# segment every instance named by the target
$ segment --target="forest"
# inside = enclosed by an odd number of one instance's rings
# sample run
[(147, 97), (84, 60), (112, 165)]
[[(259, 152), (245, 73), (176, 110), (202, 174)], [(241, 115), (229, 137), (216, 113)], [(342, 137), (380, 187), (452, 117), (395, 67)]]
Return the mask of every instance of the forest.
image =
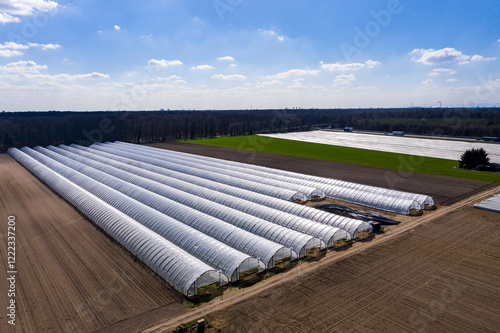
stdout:
[(297, 131), (305, 131), (320, 127), (342, 128), (346, 126), (352, 126), (358, 130), (389, 131), (397, 130), (415, 134), (454, 136), (467, 137), (500, 136), (500, 108), (395, 108), (391, 109), (304, 109), (258, 110), (194, 111), (174, 111), (62, 112), (57, 111), (45, 112), (0, 112), (0, 152), (5, 152), (9, 147), (42, 146), (75, 143), (85, 145), (98, 141), (152, 142), (227, 136), (248, 135), (262, 133)]

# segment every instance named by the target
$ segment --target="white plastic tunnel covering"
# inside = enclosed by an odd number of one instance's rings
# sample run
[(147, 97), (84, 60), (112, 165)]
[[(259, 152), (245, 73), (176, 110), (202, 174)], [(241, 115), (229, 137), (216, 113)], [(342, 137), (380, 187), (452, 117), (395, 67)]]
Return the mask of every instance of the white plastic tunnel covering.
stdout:
[[(327, 196), (341, 200), (379, 209), (402, 214), (409, 214), (413, 210), (419, 211), (423, 208), (419, 205), (415, 205), (415, 201), (403, 195), (399, 196), (394, 196), (384, 193), (391, 190), (374, 192), (367, 190), (374, 189), (374, 187), (358, 184), (353, 188), (345, 188), (341, 186), (333, 185), (327, 178), (325, 182), (321, 182), (315, 181), (321, 177), (311, 177), (313, 180), (295, 178), (281, 174), (276, 173), (272, 174), (261, 170), (246, 169), (240, 165), (226, 165), (224, 160), (208, 160), (204, 159), (203, 164), (209, 164), (217, 168), (224, 168), (241, 172), (251, 173), (260, 177), (269, 177), (284, 182), (296, 183), (303, 186), (316, 187), (324, 191)], [(171, 154), (172, 158), (178, 158), (184, 161), (189, 161), (194, 162), (196, 158), (195, 154), (189, 157), (160, 149), (129, 144), (122, 144), (131, 147), (136, 147), (137, 151), (154, 150), (160, 155)], [(374, 195), (364, 195), (364, 192), (370, 192)]]
[[(162, 201), (153, 207), (154, 208), (161, 207), (161, 212), (185, 224), (198, 230), (207, 235), (220, 241), (265, 263), (267, 268), (274, 266), (275, 261), (287, 257), (296, 258), (297, 256), (293, 250), (243, 230), (225, 222), (207, 215), (168, 199), (161, 197)], [(93, 187), (101, 185), (100, 190), (95, 194), (99, 194), (108, 187), (100, 184), (85, 176), (38, 152), (25, 147), (23, 149), (27, 154), (68, 177), (72, 181), (78, 182), (79, 186), (87, 186), (86, 182), (91, 183), (89, 190)], [(114, 198), (110, 193), (110, 198), (122, 209), (127, 209), (127, 204), (122, 204), (123, 197), (114, 191)], [(147, 203), (154, 194), (149, 192), (150, 196), (141, 196), (143, 203)], [(79, 162), (67, 161), (67, 163), (77, 164)], [(245, 261), (245, 267), (250, 263)], [(87, 167), (88, 172), (93, 168)], [(45, 149), (38, 146), (37, 149)], [(142, 214), (139, 210), (136, 214)], [(133, 208), (137, 208), (136, 204)]]
[[(201, 156), (183, 153), (179, 153), (167, 150), (118, 142), (110, 145), (126, 147), (129, 147), (129, 151), (134, 151), (141, 153), (147, 152), (159, 156), (168, 156), (172, 160), (176, 159), (180, 161), (192, 163), (200, 163), (200, 159), (206, 165), (219, 169), (230, 170), (236, 172), (247, 173), (252, 174), (258, 177), (264, 177), (272, 178), (277, 181), (288, 183), (294, 183), (303, 186), (321, 189), (329, 197), (370, 207), (397, 213), (402, 214), (408, 214), (413, 210), (419, 211), (424, 208), (424, 200), (431, 200), (433, 205), (431, 197), (415, 194), (411, 194), (364, 185), (346, 182), (319, 177), (303, 175), (299, 178), (290, 176), (292, 173), (280, 170), (272, 173), (269, 172), (270, 168), (255, 168), (255, 166), (218, 159), (208, 158)], [(422, 204), (415, 205), (415, 198), (422, 200)], [(371, 195), (363, 195), (365, 192), (374, 193)]]
[[(187, 221), (187, 216), (191, 213), (208, 219), (212, 217), (230, 224), (264, 238), (292, 249), (301, 257), (305, 257), (307, 249), (326, 246), (318, 238), (277, 225), (261, 219), (210, 201), (202, 198), (193, 196), (186, 193), (170, 187), (165, 192), (168, 198), (158, 195), (128, 182), (109, 175), (109, 174), (94, 169), (91, 170), (80, 163), (54, 153), (42, 147), (36, 147), (37, 150), (51, 156), (53, 159), (60, 160), (65, 164), (91, 177), (143, 203), (183, 222)], [(172, 214), (173, 208), (177, 213)]]
[[(202, 169), (215, 175), (222, 176), (230, 176), (245, 181), (249, 181), (257, 183), (264, 184), (284, 189), (287, 189), (299, 192), (306, 196), (307, 200), (320, 199), (325, 198), (325, 193), (321, 190), (317, 188), (294, 183), (284, 182), (272, 178), (257, 176), (243, 172), (235, 171), (227, 169), (222, 169), (204, 164)], [(130, 153), (138, 157), (135, 159), (151, 158), (179, 165), (188, 166), (194, 168), (200, 168), (200, 162), (189, 161), (185, 160), (181, 161), (177, 158), (148, 152), (141, 150), (137, 150), (133, 147), (127, 145), (123, 145), (110, 143), (94, 143), (91, 148), (96, 147), (98, 150), (101, 146), (110, 149), (109, 152), (118, 154), (124, 157), (123, 153)]]
[(422, 207), (416, 201), (408, 199), (404, 199), (365, 191), (337, 186), (328, 185), (323, 188), (328, 192), (328, 196), (336, 199), (361, 205), (373, 208), (401, 214), (408, 215), (414, 211), (421, 211)]
[(115, 143), (140, 148), (142, 149), (175, 156), (181, 159), (186, 159), (208, 162), (212, 163), (220, 168), (232, 170), (238, 170), (257, 175), (263, 175), (261, 172), (278, 175), (315, 182), (339, 186), (347, 188), (355, 188), (374, 193), (383, 195), (392, 196), (401, 199), (408, 199), (412, 201), (416, 201), (423, 209), (434, 206), (434, 201), (431, 196), (407, 192), (360, 184), (344, 181), (321, 177), (314, 176), (277, 169), (255, 165), (202, 156), (186, 153), (168, 150), (116, 141)]
[(198, 288), (214, 283), (227, 284), (227, 276), (209, 266), (124, 214), (33, 159), (16, 148), (10, 148), (8, 153), (33, 174), (59, 194), (135, 256), (165, 280), (178, 291), (187, 296), (196, 295)]
[[(350, 241), (351, 237), (345, 230), (339, 228), (333, 227), (309, 220), (242, 199), (179, 180), (163, 176), (163, 181), (161, 184), (155, 181), (138, 176), (116, 168), (108, 164), (98, 162), (94, 159), (91, 159), (80, 156), (56, 147), (48, 146), (49, 150), (53, 151), (101, 171), (108, 175), (110, 175), (160, 195), (174, 200), (178, 197), (183, 197), (187, 200), (194, 200), (199, 197), (230, 208), (246, 213), (258, 218), (269, 221), (278, 225), (310, 235), (322, 240), (323, 244), (329, 247), (333, 246), (335, 242), (342, 239)], [(104, 183), (105, 180), (96, 179)]]
[(345, 188), (357, 189), (373, 193), (378, 194), (395, 197), (395, 198), (406, 199), (410, 200), (415, 201), (420, 205), (421, 209), (429, 209), (434, 207), (434, 201), (432, 197), (425, 195), (413, 193), (394, 190), (378, 187), (358, 184), (350, 182), (324, 178), (323, 182), (326, 184), (344, 187)]
[(260, 261), (230, 247), (162, 213), (88, 177), (92, 170), (89, 166), (86, 170), (78, 170), (70, 165), (71, 159), (66, 163), (59, 154), (60, 159), (51, 159), (27, 149), (23, 148), (24, 152), (45, 165), (91, 193), (115, 208), (119, 210), (197, 258), (211, 266), (220, 270), (229, 277), (231, 282), (238, 281), (240, 272), (256, 268), (260, 270), (265, 269), (265, 265)]
[(164, 168), (215, 181), (221, 183), (249, 190), (258, 193), (291, 201), (299, 201), (303, 202), (308, 200), (306, 196), (302, 193), (297, 191), (289, 190), (277, 187), (245, 180), (230, 176), (208, 172), (199, 168), (188, 167), (181, 165), (144, 157), (139, 161), (134, 158), (136, 154), (124, 153), (119, 154), (108, 149), (111, 147), (97, 146), (92, 146), (91, 148), (83, 147), (73, 144), (69, 146), (81, 149), (85, 148), (103, 153), (107, 153), (110, 155), (104, 155), (113, 159), (118, 160), (118, 158), (127, 158), (136, 162), (144, 162)]
[(172, 184), (167, 180), (172, 178), (198, 185), (204, 188), (213, 190), (250, 201), (268, 207), (328, 225), (344, 229), (348, 231), (353, 238), (357, 238), (360, 232), (372, 232), (372, 228), (370, 224), (363, 221), (337, 215), (309, 207), (295, 204), (291, 202), (228, 185), (206, 179), (156, 166), (148, 163), (141, 162), (73, 144), (71, 147), (60, 145), (59, 147), (70, 152), (95, 160), (120, 169), (166, 185)]

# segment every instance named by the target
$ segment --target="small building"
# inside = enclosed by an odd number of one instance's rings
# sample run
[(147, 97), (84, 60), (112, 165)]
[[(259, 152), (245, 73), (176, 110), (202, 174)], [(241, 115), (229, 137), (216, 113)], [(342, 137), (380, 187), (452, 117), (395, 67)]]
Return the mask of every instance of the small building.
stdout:
[(352, 127), (345, 127), (344, 130), (344, 132), (353, 132), (354, 128)]
[(404, 131), (393, 131), (392, 134), (398, 136), (403, 136), (405, 135)]
[(481, 140), (487, 142), (500, 142), (500, 137), (482, 137)]

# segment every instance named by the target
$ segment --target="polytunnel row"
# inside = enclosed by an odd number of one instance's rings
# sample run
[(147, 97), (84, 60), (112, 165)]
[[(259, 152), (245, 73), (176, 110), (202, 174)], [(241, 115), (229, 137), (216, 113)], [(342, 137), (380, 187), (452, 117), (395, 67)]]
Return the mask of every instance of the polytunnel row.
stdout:
[(308, 175), (264, 167), (191, 154), (136, 145), (121, 142), (109, 143), (108, 144), (117, 146), (126, 147), (130, 150), (134, 150), (144, 152), (154, 152), (163, 157), (176, 158), (180, 161), (197, 162), (203, 161), (203, 163), (227, 172), (244, 172), (259, 177), (271, 177), (278, 181), (296, 183), (303, 186), (316, 187), (324, 192), (326, 196), (341, 200), (355, 203), (370, 207), (402, 214), (408, 214), (413, 211), (419, 211), (423, 209), (428, 209), (434, 206), (434, 202), (431, 197), (424, 195), (393, 190), (338, 180)]
[(19, 150), (15, 148), (10, 148), (8, 153), (37, 177), (58, 193), (119, 243), (177, 290), (187, 296), (196, 295), (198, 288), (217, 282), (222, 285), (227, 283), (226, 276), (134, 220), (65, 178)]
[[(198, 171), (192, 168), (175, 165), (172, 171), (170, 164), (166, 164), (151, 158), (140, 158), (148, 163), (136, 160), (139, 156), (135, 154), (128, 158), (105, 152), (100, 149), (93, 149), (72, 144), (70, 147), (62, 145), (58, 146), (65, 150), (114, 167), (156, 182), (174, 187), (184, 184), (181, 189), (185, 190), (185, 184), (191, 184), (200, 186), (205, 189), (194, 193), (198, 196), (206, 197), (211, 189), (218, 192), (211, 196), (209, 200), (223, 200), (220, 194), (223, 193), (231, 196), (222, 203), (257, 216), (262, 216), (260, 212), (265, 206), (274, 209), (274, 216), (279, 217), (285, 213), (298, 216), (303, 218), (346, 230), (352, 238), (357, 238), (360, 232), (372, 232), (371, 224), (362, 221), (329, 213), (309, 207), (295, 204), (289, 201), (284, 200), (242, 189), (195, 176), (189, 173)], [(245, 203), (253, 203), (263, 206), (258, 211), (249, 209)], [(240, 207), (238, 198), (246, 200)]]
[[(320, 183), (342, 186), (346, 188), (361, 189), (365, 191), (392, 196), (404, 199), (414, 200), (421, 205), (423, 209), (429, 208), (435, 204), (432, 197), (425, 195), (388, 189), (384, 188), (366, 185), (350, 182), (321, 177), (314, 176), (293, 172), (261, 166), (248, 164), (220, 159), (204, 156), (200, 156), (186, 153), (168, 150), (164, 150), (170, 154), (190, 159), (196, 158), (199, 160), (208, 161), (218, 163), (219, 167), (227, 169), (242, 168), (247, 172), (259, 171), (272, 174), (288, 176), (294, 178), (308, 180)], [(129, 143), (117, 141), (114, 143), (132, 146), (137, 146)], [(156, 150), (156, 148), (145, 146), (138, 146), (139, 147), (145, 149)]]
[[(160, 183), (113, 167), (113, 161), (106, 160), (95, 156), (91, 158), (81, 156), (59, 148), (49, 146), (48, 149), (71, 159), (92, 167), (103, 172), (101, 176), (95, 179), (104, 183), (109, 186), (114, 188), (109, 175), (131, 184), (137, 185), (139, 189), (131, 187), (126, 182), (120, 190), (124, 193), (133, 197), (134, 193), (123, 192), (124, 188), (128, 186), (130, 191), (133, 192), (144, 189), (181, 203), (205, 213), (210, 214), (216, 213), (215, 217), (220, 217), (220, 212), (225, 212), (227, 216), (238, 214), (242, 216), (247, 222), (255, 224), (257, 222), (267, 224), (267, 221), (317, 238), (322, 241), (319, 245), (323, 247), (333, 247), (336, 241), (343, 240), (348, 240), (352, 237), (346, 230), (334, 227), (283, 212), (242, 199), (169, 177), (158, 175), (162, 182)], [(154, 173), (140, 169), (136, 172), (143, 174), (149, 174), (150, 178), (154, 177)], [(50, 157), (60, 161), (57, 156), (46, 152)], [(148, 199), (145, 203), (151, 206), (152, 200)], [(160, 203), (156, 209), (161, 210), (161, 199)], [(62, 162), (74, 168), (69, 162)], [(318, 244), (312, 243), (315, 248)], [(43, 148), (34, 148), (38, 150)], [(304, 248), (301, 254), (305, 252)]]
[[(253, 165), (237, 162), (213, 158), (212, 157), (200, 156), (199, 160), (216, 162), (220, 163), (220, 167), (230, 168), (237, 167), (243, 167), (248, 172), (253, 172), (249, 170), (261, 171), (273, 174), (288, 176), (294, 178), (303, 179), (325, 184), (336, 185), (347, 188), (360, 189), (364, 191), (392, 196), (404, 199), (414, 200), (424, 209), (430, 208), (435, 205), (432, 197), (426, 195), (401, 191), (366, 185), (350, 182), (304, 174), (277, 169), (257, 165)], [(168, 153), (189, 158), (195, 158), (195, 155), (187, 153), (172, 151), (169, 150)], [(133, 146), (133, 144), (117, 141), (116, 143)], [(156, 149), (152, 147), (140, 146), (141, 148), (150, 149)]]
[[(264, 264), (258, 260), (231, 247), (156, 210), (92, 179), (93, 170), (89, 168), (71, 168), (72, 161), (63, 159), (52, 159), (43, 154), (43, 149), (38, 146), (37, 150), (42, 150), (41, 153), (24, 147), (22, 151), (28, 155), (97, 197), (173, 243), (209, 265), (220, 270), (233, 281), (239, 280), (239, 272), (255, 268), (264, 269)], [(228, 229), (226, 233), (232, 229), (222, 224), (221, 228)], [(277, 248), (274, 244), (269, 244)], [(261, 255), (266, 254), (261, 251)]]
[[(305, 256), (308, 248), (332, 246), (339, 240), (348, 240), (362, 231), (372, 231), (368, 223), (334, 215), (279, 199), (209, 180), (173, 171), (189, 179), (178, 180), (153, 171), (168, 170), (154, 165), (107, 153), (100, 150), (76, 146), (68, 147), (61, 145), (61, 149), (51, 146), (47, 148), (38, 147), (34, 150), (26, 147), (17, 152), (47, 170), (71, 183), (89, 198), (125, 215), (130, 220), (162, 237), (172, 246), (210, 267), (210, 273), (203, 274), (187, 288), (177, 288), (176, 283), (170, 283), (178, 290), (189, 296), (196, 294), (197, 288), (215, 281), (209, 277), (216, 277), (219, 273), (219, 283), (238, 280), (241, 272), (253, 269), (272, 268), (277, 260), (288, 257), (293, 258)], [(261, 203), (263, 199), (277, 207), (285, 205), (281, 211)], [(119, 242), (129, 249), (127, 241), (135, 238), (128, 237)], [(157, 170), (152, 171), (136, 167), (137, 163)], [(142, 259), (140, 249), (135, 247), (132, 252)], [(100, 225), (99, 215), (90, 217), (96, 224)], [(220, 191), (204, 188), (205, 184), (225, 191)], [(146, 262), (156, 273), (160, 268)], [(202, 184), (189, 184), (193, 177)], [(256, 202), (248, 201), (242, 197), (253, 198)], [(108, 157), (113, 157), (123, 161), (116, 161)], [(233, 196), (235, 191), (241, 196)], [(168, 274), (161, 271), (161, 276)]]
[[(204, 199), (195, 197), (178, 190), (170, 188), (165, 191), (169, 198), (161, 196), (101, 171), (89, 167), (41, 147), (36, 147), (37, 151), (49, 156), (53, 160), (59, 161), (73, 169), (66, 174), (74, 179), (77, 174), (73, 171), (78, 171), (93, 179), (93, 183), (101, 183), (121, 192), (132, 201), (136, 200), (186, 224), (195, 228), (213, 237), (224, 241), (234, 248), (248, 253), (255, 257), (263, 260), (267, 267), (273, 267), (276, 257), (275, 251), (269, 251), (270, 245), (262, 244), (263, 239), (271, 240), (271, 245), (280, 244), (293, 250), (292, 257), (304, 257), (308, 249), (322, 246), (320, 239), (252, 217), (238, 211), (232, 210)], [(126, 206), (121, 203), (126, 200), (120, 197), (117, 201), (121, 206), (120, 210), (125, 212)], [(28, 148), (24, 148), (28, 154), (37, 154)], [(86, 187), (86, 183), (82, 180), (77, 184)], [(43, 162), (48, 160), (39, 157), (35, 157)], [(60, 166), (56, 172), (64, 172)]]
[[(285, 190), (291, 190), (305, 195), (307, 201), (316, 198), (325, 198), (324, 192), (316, 188), (312, 187), (304, 186), (292, 183), (283, 182), (278, 180), (257, 176), (242, 172), (235, 172), (221, 169), (204, 165), (203, 170), (199, 170), (198, 175), (215, 181), (222, 182), (226, 179), (230, 179), (234, 181), (228, 184), (245, 188), (246, 184), (253, 184), (259, 193), (270, 195), (266, 193), (260, 192), (260, 188), (266, 186), (271, 186), (277, 189), (273, 193)], [(122, 146), (118, 147), (111, 143), (105, 144), (99, 143), (95, 143), (90, 147), (126, 157), (136, 156), (137, 152), (136, 148), (127, 146)], [(150, 153), (141, 151), (141, 159), (151, 158), (159, 160), (170, 165), (175, 165), (183, 167), (199, 168), (200, 163), (184, 161), (179, 161), (176, 157), (171, 158), (167, 156), (159, 156), (155, 153)], [(247, 189), (255, 191), (251, 187)]]
[[(218, 183), (224, 184), (248, 190), (254, 192), (286, 200), (295, 201), (307, 201), (306, 196), (302, 193), (297, 191), (289, 190), (278, 187), (240, 179), (239, 178), (220, 174), (216, 174), (195, 168), (188, 167), (183, 165), (161, 161), (151, 158), (142, 157), (141, 160), (150, 164), (164, 168), (190, 174), (194, 176), (214, 181)], [(124, 152), (118, 155), (115, 151), (108, 149), (112, 147), (96, 146), (91, 146), (93, 152), (98, 151), (107, 153), (111, 156), (116, 156), (123, 157), (135, 160), (136, 154), (132, 154)], [(77, 149), (86, 148), (73, 144), (69, 147), (79, 148)]]

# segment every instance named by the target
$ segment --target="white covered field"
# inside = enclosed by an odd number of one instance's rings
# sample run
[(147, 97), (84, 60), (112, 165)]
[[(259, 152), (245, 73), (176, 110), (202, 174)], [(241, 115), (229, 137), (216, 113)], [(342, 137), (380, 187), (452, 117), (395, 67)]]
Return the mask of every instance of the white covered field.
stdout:
[(265, 134), (264, 136), (299, 141), (366, 149), (373, 150), (438, 158), (454, 160), (458, 160), (463, 152), (468, 149), (475, 148), (484, 148), (489, 154), (490, 162), (500, 163), (500, 144), (487, 143), (481, 142), (470, 142), (417, 138), (388, 135), (377, 135), (347, 132), (319, 131), (303, 132), (272, 134)]

